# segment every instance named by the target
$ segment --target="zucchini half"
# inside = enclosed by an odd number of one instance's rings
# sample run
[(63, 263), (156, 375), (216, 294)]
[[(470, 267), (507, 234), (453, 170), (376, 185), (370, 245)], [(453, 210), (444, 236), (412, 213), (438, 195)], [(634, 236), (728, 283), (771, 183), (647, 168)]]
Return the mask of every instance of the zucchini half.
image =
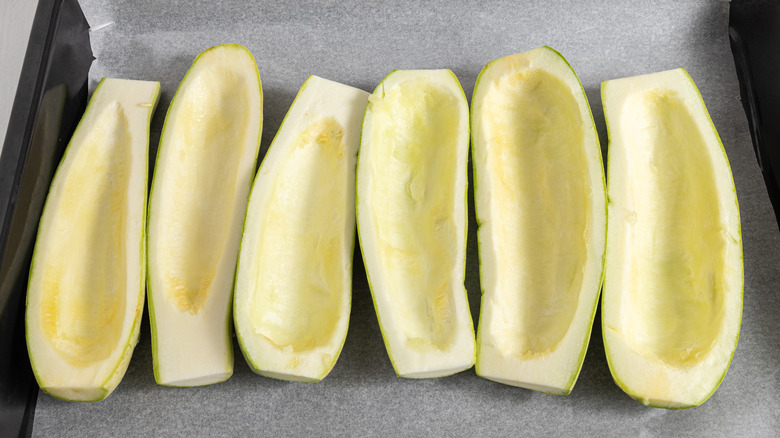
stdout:
[(548, 46), (498, 59), (487, 64), (478, 78), (472, 101), (472, 142), (481, 283), (483, 293), (478, 336), (477, 374), (490, 380), (553, 394), (568, 394), (576, 382), (587, 350), (602, 280), (606, 233), (606, 203), (604, 173), (598, 137), (585, 93), (574, 71), (562, 55)]
[(40, 222), (29, 279), (26, 312), (26, 336), (31, 365), (39, 385), (44, 392), (61, 399), (75, 401), (98, 401), (108, 397), (124, 376), (138, 338), (144, 303), (145, 273), (145, 228), (150, 120), (159, 99), (160, 83), (104, 78), (97, 86), (68, 146), (51, 185)]
[(149, 302), (154, 370), (157, 384), (173, 386), (196, 386), (224, 381), (232, 375), (233, 365), (231, 307), (233, 281), (247, 199), (255, 169), (262, 129), (262, 89), (256, 62), (248, 49), (235, 44), (225, 44), (207, 49), (197, 57), (182, 81), (169, 107), (160, 141), (150, 197), (148, 246)]
[(350, 311), (355, 228), (355, 169), (361, 121), (368, 97), (367, 92), (312, 75), (301, 87), (263, 161), (253, 186), (244, 227), (235, 285), (234, 318), (236, 331), (244, 356), (253, 371), (263, 376), (292, 381), (319, 381), (327, 375), (336, 363), (346, 337)]
[(692, 407), (703, 403), (718, 387), (728, 368), (737, 344), (741, 320), (744, 279), (739, 211), (735, 188), (726, 154), (697, 88), (684, 69), (607, 81), (602, 84), (602, 96), (610, 141), (608, 158), (609, 228), (607, 239), (606, 272), (602, 304), (602, 328), (607, 359), (614, 379), (625, 392), (645, 405), (675, 409)]
[(468, 108), (465, 96), (455, 75), (449, 70), (392, 71), (379, 85), (369, 99), (363, 122), (357, 174), (357, 220), (361, 249), (377, 314), (390, 359), (398, 376), (416, 378), (445, 376), (470, 368), (474, 362), (475, 344), (473, 326), (464, 285), (467, 225), (466, 205), (469, 129)]

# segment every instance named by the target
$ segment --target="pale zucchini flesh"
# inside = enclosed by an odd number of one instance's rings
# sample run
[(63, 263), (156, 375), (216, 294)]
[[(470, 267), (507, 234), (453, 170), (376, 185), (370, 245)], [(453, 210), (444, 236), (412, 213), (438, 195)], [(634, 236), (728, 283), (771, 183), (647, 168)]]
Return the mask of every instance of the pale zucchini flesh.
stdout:
[(301, 88), (261, 165), (253, 187), (245, 222), (235, 288), (234, 317), (237, 335), (244, 355), (253, 371), (264, 376), (292, 381), (319, 381), (333, 369), (346, 337), (351, 301), (352, 263), (355, 229), (355, 168), (361, 121), (368, 97), (367, 92), (312, 75)]
[(223, 381), (232, 374), (233, 362), (230, 315), (233, 280), (243, 217), (256, 162), (262, 126), (262, 89), (255, 59), (246, 48), (233, 44), (224, 44), (207, 50), (199, 55), (181, 83), (170, 105), (161, 137), (152, 187), (149, 211), (149, 296), (155, 375), (158, 384), (177, 386), (195, 386)]
[(739, 214), (733, 182), (725, 153), (696, 86), (683, 69), (604, 82), (602, 91), (610, 138), (609, 168), (610, 224), (602, 315), (605, 347), (614, 380), (630, 395), (646, 405), (669, 408), (684, 408), (701, 404), (714, 392), (725, 374), (736, 346), (741, 318), (743, 275)]
[(104, 399), (114, 390), (124, 374), (138, 338), (144, 299), (145, 273), (145, 223), (150, 119), (159, 98), (159, 83), (113, 79), (103, 79), (95, 90), (83, 117), (72, 138), (52, 183), (41, 220), (31, 268), (27, 300), (26, 333), (31, 363), (40, 387), (46, 392), (58, 398), (77, 401), (96, 401)]
[(376, 309), (389, 355), (397, 374), (404, 377), (436, 377), (455, 373), (473, 366), (475, 349), (473, 329), (464, 286), (466, 221), (465, 210), (466, 173), (468, 142), (468, 109), (460, 84), (449, 70), (395, 71), (384, 80), (370, 97), (363, 124), (358, 172), (358, 224), (361, 247)]
[(531, 51), (498, 59), (486, 65), (479, 77), (472, 101), (472, 136), (481, 279), (483, 294), (478, 337), (477, 375), (503, 383), (558, 394), (570, 393), (579, 373), (588, 343), (601, 284), (606, 228), (605, 186), (599, 142), (585, 94), (573, 70), (559, 53), (546, 46)]

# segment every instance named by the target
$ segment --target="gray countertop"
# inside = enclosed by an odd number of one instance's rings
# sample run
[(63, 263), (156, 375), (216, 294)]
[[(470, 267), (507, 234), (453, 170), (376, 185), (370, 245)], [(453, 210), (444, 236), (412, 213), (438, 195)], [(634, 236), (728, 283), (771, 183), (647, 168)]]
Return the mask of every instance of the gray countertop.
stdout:
[(0, 52), (2, 59), (0, 66), (0, 152), (2, 152), (8, 120), (10, 115), (30, 33), (34, 15), (38, 2), (30, 0), (2, 0), (0, 4)]
[[(237, 348), (234, 377), (223, 383), (200, 388), (170, 388), (157, 386), (153, 377), (148, 319), (143, 322), (140, 341), (123, 382), (107, 400), (92, 404), (65, 403), (41, 393), (38, 399), (33, 433), (42, 436), (162, 435), (353, 436), (508, 436), (522, 435), (666, 436), (774, 436), (780, 428), (780, 372), (780, 304), (776, 295), (780, 278), (780, 235), (753, 151), (728, 41), (728, 2), (705, 0), (640, 2), (590, 1), (444, 1), (410, 2), (313, 1), (298, 2), (225, 0), (220, 2), (83, 0), (82, 7), (92, 27), (109, 24), (91, 34), (96, 58), (90, 76), (91, 89), (102, 76), (161, 81), (162, 97), (152, 124), (152, 146), (156, 146), (167, 106), (180, 80), (199, 51), (220, 43), (235, 42), (247, 46), (256, 58), (263, 83), (265, 120), (261, 154), (265, 152), (300, 85), (311, 73), (370, 91), (393, 69), (451, 68), (470, 98), (480, 68), (495, 58), (548, 45), (562, 52), (579, 75), (590, 102), (604, 152), (608, 146), (599, 89), (603, 80), (684, 67), (698, 85), (730, 158), (741, 211), (745, 275), (744, 313), (740, 341), (730, 369), (718, 391), (702, 406), (680, 412), (648, 408), (627, 397), (612, 381), (604, 355), (600, 324), (597, 320), (582, 372), (571, 396), (551, 396), (483, 380), (469, 370), (447, 378), (423, 380), (397, 379), (385, 352), (360, 257), (356, 252), (351, 321), (346, 344), (333, 372), (320, 384), (285, 383), (251, 374)], [(479, 284), (475, 221), (471, 205), (466, 284), (474, 321), (479, 314)]]

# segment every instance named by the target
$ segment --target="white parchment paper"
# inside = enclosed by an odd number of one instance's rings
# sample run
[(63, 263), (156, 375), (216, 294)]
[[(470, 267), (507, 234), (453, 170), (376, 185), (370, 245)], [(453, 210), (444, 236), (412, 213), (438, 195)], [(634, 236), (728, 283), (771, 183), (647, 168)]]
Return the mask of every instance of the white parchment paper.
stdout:
[[(92, 89), (102, 76), (161, 81), (163, 95), (152, 125), (153, 155), (170, 98), (196, 55), (210, 46), (230, 41), (249, 47), (258, 62), (265, 97), (262, 157), (302, 82), (312, 73), (370, 91), (393, 69), (451, 68), (470, 98), (476, 78), (483, 65), (498, 57), (548, 45), (562, 52), (579, 75), (590, 101), (604, 153), (607, 141), (599, 89), (603, 80), (685, 67), (699, 87), (730, 158), (740, 205), (744, 243), (745, 289), (742, 331), (734, 360), (719, 390), (703, 406), (678, 412), (647, 408), (629, 398), (612, 381), (604, 355), (600, 324), (596, 322), (583, 370), (571, 396), (551, 396), (480, 379), (470, 370), (451, 377), (429, 380), (408, 380), (395, 377), (383, 345), (360, 256), (356, 251), (351, 324), (345, 347), (333, 372), (318, 384), (285, 383), (251, 374), (237, 348), (234, 376), (225, 383), (199, 388), (166, 388), (154, 384), (148, 320), (143, 321), (141, 339), (123, 382), (106, 401), (90, 404), (67, 403), (39, 394), (33, 434), (44, 436), (457, 436), (652, 436), (774, 436), (780, 428), (780, 384), (777, 370), (780, 363), (780, 304), (777, 297), (780, 280), (780, 236), (751, 144), (727, 36), (728, 2), (708, 0), (622, 1), (427, 1), (423, 2), (299, 1), (82, 0), (82, 7), (93, 29), (92, 42), (95, 57), (90, 80)], [(480, 293), (474, 216), (471, 205), (466, 285), (474, 319), (478, 318)]]

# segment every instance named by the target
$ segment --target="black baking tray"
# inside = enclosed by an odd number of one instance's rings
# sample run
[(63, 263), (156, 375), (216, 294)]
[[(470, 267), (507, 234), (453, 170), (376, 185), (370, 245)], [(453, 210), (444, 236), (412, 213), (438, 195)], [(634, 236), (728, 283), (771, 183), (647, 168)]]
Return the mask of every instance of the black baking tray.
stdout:
[(733, 0), (730, 5), (729, 28), (730, 41), (740, 87), (741, 100), (747, 116), (755, 153), (765, 181), (770, 199), (780, 225), (780, 79), (780, 19), (780, 3), (775, 0)]
[(24, 336), (24, 301), (32, 249), (39, 219), (52, 177), (66, 145), (86, 106), (88, 87), (88, 72), (93, 59), (89, 36), (89, 26), (76, 0), (40, 0), (35, 15), (0, 159), (0, 256), (2, 263), (0, 270), (0, 436), (29, 436), (32, 431), (32, 422), (38, 391), (29, 363)]
[[(90, 45), (89, 26), (76, 0), (40, 0), (36, 13), (0, 161), (0, 257), (3, 262), (0, 271), (0, 436), (30, 436), (38, 389), (31, 372), (24, 339), (24, 304), (27, 276), (37, 226), (49, 184), (65, 147), (86, 105), (88, 90), (88, 72), (93, 59)], [(780, 123), (774, 122), (780, 113), (780, 87), (776, 79), (780, 70), (780, 56), (776, 49), (780, 44), (780, 5), (768, 0), (733, 0), (731, 6), (729, 33), (744, 106), (749, 122), (754, 147), (776, 214), (780, 211), (780, 182), (776, 173), (780, 162), (780, 152), (776, 146), (780, 138)]]

